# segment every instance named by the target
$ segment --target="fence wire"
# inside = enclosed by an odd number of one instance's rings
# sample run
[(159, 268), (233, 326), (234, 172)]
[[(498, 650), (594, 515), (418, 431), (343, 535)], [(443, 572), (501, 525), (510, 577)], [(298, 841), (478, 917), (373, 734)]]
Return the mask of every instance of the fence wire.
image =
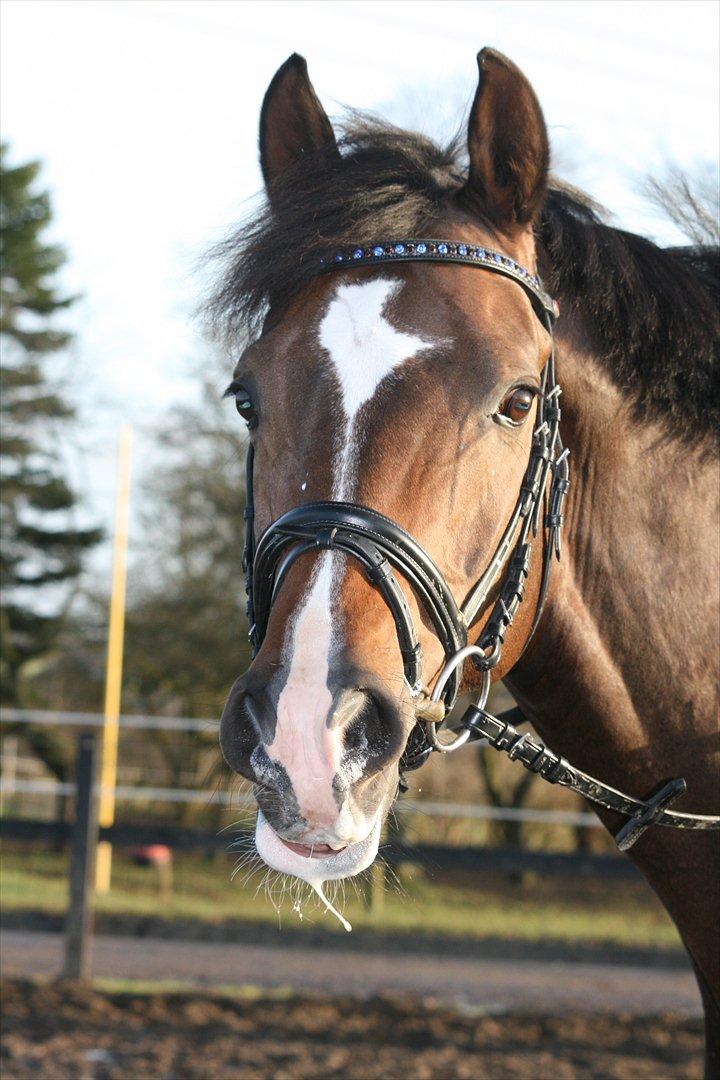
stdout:
[[(401, 814), (419, 813), (434, 818), (520, 822), (566, 826), (577, 826), (602, 829), (602, 825), (593, 813), (516, 808), (474, 804), (461, 804), (411, 799), (406, 797), (395, 804), (395, 811)], [(217, 790), (207, 791), (185, 788), (119, 785), (115, 789), (115, 798), (121, 802), (158, 802), (232, 806), (241, 809), (255, 809), (255, 801), (251, 796)], [(76, 729), (103, 728), (104, 714), (6, 708), (0, 712), (0, 722), (11, 724), (30, 724), (71, 727)], [(120, 728), (127, 730), (163, 730), (206, 733), (218, 730), (219, 722), (211, 719), (138, 715), (121, 715)], [(9, 797), (20, 793), (53, 796), (73, 796), (76, 791), (75, 784), (42, 779), (4, 778), (0, 782), (0, 796)]]

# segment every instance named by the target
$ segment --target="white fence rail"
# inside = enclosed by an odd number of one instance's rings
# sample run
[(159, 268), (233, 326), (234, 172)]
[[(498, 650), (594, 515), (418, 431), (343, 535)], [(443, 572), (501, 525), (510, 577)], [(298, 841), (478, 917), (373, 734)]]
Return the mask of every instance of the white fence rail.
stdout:
[[(528, 823), (603, 828), (596, 816), (591, 813), (448, 803), (404, 798), (396, 803), (395, 810), (401, 814), (418, 813), (435, 818), (524, 822)], [(172, 788), (119, 785), (115, 789), (116, 800), (124, 802), (155, 802), (215, 805), (219, 804), (250, 810), (255, 808), (255, 801), (250, 795), (221, 791), (205, 791), (187, 788)], [(33, 724), (82, 728), (101, 728), (104, 720), (103, 714), (11, 709), (0, 710), (0, 721), (11, 724)], [(211, 732), (218, 729), (218, 720), (136, 715), (124, 715), (120, 717), (121, 729)], [(4, 800), (17, 794), (56, 796), (75, 794), (75, 784), (43, 779), (7, 778), (3, 777), (0, 781), (0, 795)]]
[[(501, 808), (485, 805), (445, 803), (404, 799), (396, 805), (395, 811), (402, 813), (421, 813), (430, 817), (481, 820), (502, 820), (577, 826), (602, 827), (595, 815), (577, 812), (550, 811), (519, 808)], [(256, 803), (252, 797), (240, 794), (220, 791), (207, 792), (190, 789), (176, 789), (120, 785), (115, 788), (116, 799), (120, 801), (192, 803), (209, 805), (218, 803), (239, 808), (255, 809)], [(30, 780), (18, 779), (12, 782), (0, 781), (0, 794), (7, 797), (17, 793), (40, 794), (51, 796), (74, 795), (76, 785), (48, 780)]]
[[(61, 711), (25, 710), (4, 707), (0, 712), (0, 723), (47, 725), (52, 726), (67, 726), (77, 728), (102, 728), (104, 724), (104, 716), (100, 713), (85, 713)], [(119, 719), (121, 729), (164, 730), (195, 732), (217, 732), (220, 720), (179, 717), (173, 717), (138, 715), (121, 715)]]

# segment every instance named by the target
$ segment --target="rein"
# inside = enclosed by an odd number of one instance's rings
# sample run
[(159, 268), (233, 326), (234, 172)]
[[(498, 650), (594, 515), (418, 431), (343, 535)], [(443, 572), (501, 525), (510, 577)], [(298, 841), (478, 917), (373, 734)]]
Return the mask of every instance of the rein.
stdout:
[[(380, 592), (394, 620), (406, 680), (415, 701), (416, 721), (400, 761), (399, 791), (408, 789), (404, 774), (420, 767), (432, 752), (450, 753), (473, 740), (481, 740), (551, 783), (574, 789), (590, 801), (628, 817), (614, 836), (620, 850), (628, 850), (651, 824), (687, 829), (720, 829), (720, 816), (679, 813), (666, 808), (687, 790), (684, 778), (665, 781), (641, 800), (627, 795), (586, 774), (546, 747), (536, 736), (519, 732), (513, 724), (525, 720), (518, 708), (496, 717), (485, 710), (493, 668), (499, 663), (506, 635), (522, 602), (534, 541), (544, 544), (540, 591), (525, 649), (538, 624), (546, 599), (553, 560), (561, 557), (562, 506), (569, 486), (569, 454), (560, 441), (560, 388), (556, 376), (553, 324), (559, 309), (538, 278), (502, 253), (457, 242), (430, 240), (403, 240), (395, 243), (343, 249), (320, 261), (319, 273), (400, 262), (449, 262), (481, 268), (511, 279), (523, 288), (551, 339), (551, 351), (543, 372), (529, 459), (514, 510), (489, 564), (462, 604), (458, 605), (439, 568), (414, 538), (393, 521), (371, 508), (347, 502), (325, 501), (298, 505), (270, 524), (256, 544), (254, 535), (253, 446), (247, 449), (244, 563), (250, 645), (255, 657), (264, 638), (272, 605), (294, 561), (308, 551), (337, 550), (358, 559), (369, 582)], [(429, 694), (423, 685), (422, 651), (409, 606), (394, 572), (401, 573), (428, 616), (444, 652), (445, 662)], [(455, 704), (466, 659), (483, 674), (480, 693), (455, 724), (451, 741), (440, 740), (439, 730)], [(468, 634), (499, 578), (499, 594), (477, 642), (468, 643)]]

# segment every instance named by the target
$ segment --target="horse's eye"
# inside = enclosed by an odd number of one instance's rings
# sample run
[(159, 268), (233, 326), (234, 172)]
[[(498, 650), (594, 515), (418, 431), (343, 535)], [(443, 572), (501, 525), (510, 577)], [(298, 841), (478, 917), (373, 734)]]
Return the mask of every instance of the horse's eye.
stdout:
[(515, 425), (519, 425), (523, 423), (531, 411), (533, 400), (535, 395), (531, 390), (521, 387), (514, 390), (504, 401), (499, 411), (501, 415)]
[(252, 402), (245, 390), (240, 390), (235, 396), (235, 404), (238, 414), (250, 425), (258, 418)]

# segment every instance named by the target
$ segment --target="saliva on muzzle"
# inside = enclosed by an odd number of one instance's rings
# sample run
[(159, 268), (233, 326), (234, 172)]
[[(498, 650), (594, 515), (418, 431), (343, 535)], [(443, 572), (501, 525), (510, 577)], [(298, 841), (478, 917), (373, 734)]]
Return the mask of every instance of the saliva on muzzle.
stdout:
[(377, 853), (382, 822), (379, 813), (371, 832), (365, 840), (347, 847), (327, 857), (315, 857), (312, 853), (304, 855), (291, 849), (278, 835), (268, 822), (261, 810), (257, 812), (255, 841), (258, 854), (268, 866), (282, 873), (290, 874), (306, 882), (317, 895), (328, 911), (335, 915), (347, 931), (352, 931), (352, 926), (333, 905), (324, 893), (324, 886), (327, 881), (353, 876), (371, 865)]

